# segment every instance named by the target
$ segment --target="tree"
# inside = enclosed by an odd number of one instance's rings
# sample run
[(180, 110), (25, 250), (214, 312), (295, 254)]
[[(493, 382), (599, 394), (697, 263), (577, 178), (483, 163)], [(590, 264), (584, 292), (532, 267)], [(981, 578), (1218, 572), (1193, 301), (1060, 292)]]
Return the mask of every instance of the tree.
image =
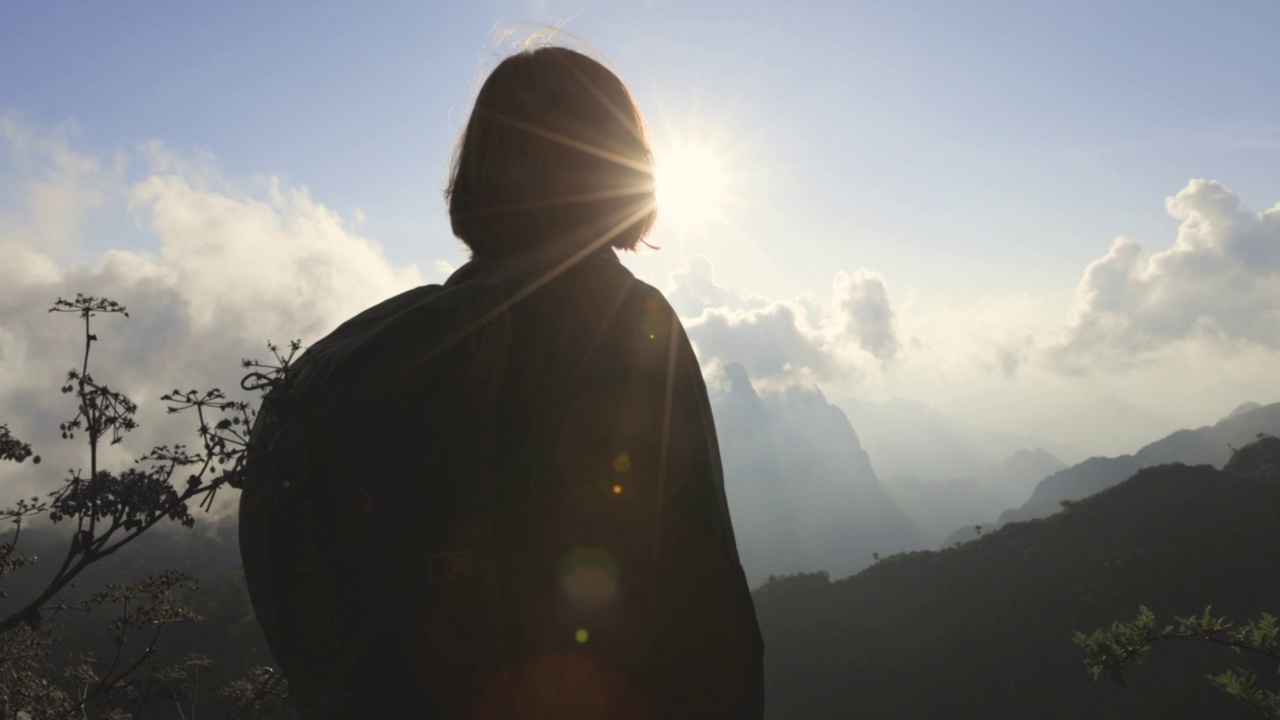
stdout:
[[(1098, 629), (1088, 636), (1076, 631), (1073, 641), (1084, 650), (1086, 667), (1095, 680), (1107, 671), (1114, 683), (1124, 686), (1123, 670), (1128, 663), (1141, 664), (1153, 645), (1166, 641), (1196, 638), (1232, 649), (1235, 653), (1251, 653), (1280, 663), (1280, 647), (1277, 643), (1277, 617), (1264, 613), (1257, 619), (1235, 628), (1225, 617), (1213, 616), (1211, 607), (1206, 607), (1201, 616), (1175, 617), (1175, 623), (1158, 631), (1155, 615), (1145, 606), (1140, 606), (1136, 618), (1130, 622), (1114, 622), (1108, 629)], [(1229, 695), (1244, 702), (1267, 718), (1280, 718), (1280, 693), (1259, 686), (1258, 675), (1251, 670), (1238, 668), (1207, 677), (1212, 684)]]
[[(163, 521), (193, 527), (192, 503), (207, 510), (224, 485), (237, 486), (255, 413), (255, 402), (229, 399), (220, 389), (173, 391), (163, 396), (170, 413), (195, 413), (200, 447), (158, 445), (118, 473), (101, 467), (99, 454), (105, 444), (116, 445), (135, 427), (136, 403), (95, 378), (89, 367), (93, 345), (98, 340), (92, 324), (98, 316), (129, 316), (125, 307), (110, 299), (77, 294), (73, 300), (58, 299), (49, 312), (74, 315), (83, 322), (84, 352), (76, 368), (69, 371), (61, 391), (74, 399), (75, 415), (59, 425), (64, 440), (84, 434), (89, 471), (71, 470), (52, 492), (18, 500), (0, 510), (0, 519), (12, 523), (12, 536), (0, 542), (0, 580), (38, 561), (18, 551), (24, 527), (41, 517), (70, 527), (66, 550), (50, 580), (31, 596), (21, 599), (16, 610), (0, 613), (0, 712), (5, 719), (24, 712), (34, 717), (128, 717), (152, 702), (174, 702), (181, 718), (192, 714), (208, 658), (193, 654), (166, 668), (148, 667), (166, 626), (201, 619), (181, 602), (180, 595), (196, 588), (195, 578), (175, 570), (165, 570), (133, 583), (110, 585), (78, 601), (67, 598), (68, 588), (87, 568), (118, 552)], [(110, 624), (116, 651), (106, 662), (88, 655), (69, 658), (59, 668), (50, 663), (51, 647), (58, 642), (54, 620), (65, 613), (100, 607), (115, 608)], [(285, 694), (281, 676), (258, 669), (224, 691), (238, 703), (234, 718), (258, 711), (265, 699)], [(265, 392), (301, 347), (296, 341), (283, 350), (269, 344), (273, 362), (242, 361), (250, 373), (242, 387)], [(40, 457), (5, 425), (0, 425), (0, 461), (39, 464)], [(127, 652), (141, 637), (140, 651)], [(0, 584), (0, 599), (8, 598)]]

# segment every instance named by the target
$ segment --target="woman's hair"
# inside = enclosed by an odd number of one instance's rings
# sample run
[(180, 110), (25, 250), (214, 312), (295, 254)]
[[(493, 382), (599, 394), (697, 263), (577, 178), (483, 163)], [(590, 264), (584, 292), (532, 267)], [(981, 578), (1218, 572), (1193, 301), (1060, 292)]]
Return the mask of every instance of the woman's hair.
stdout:
[(579, 52), (561, 47), (543, 47), (510, 56), (499, 64), (484, 82), (457, 148), (446, 193), (453, 233), (469, 247), (474, 257), (502, 257), (536, 249), (580, 250), (593, 246), (633, 250), (651, 228), (656, 215), (653, 184), (653, 161), (640, 113), (623, 82), (600, 63)]

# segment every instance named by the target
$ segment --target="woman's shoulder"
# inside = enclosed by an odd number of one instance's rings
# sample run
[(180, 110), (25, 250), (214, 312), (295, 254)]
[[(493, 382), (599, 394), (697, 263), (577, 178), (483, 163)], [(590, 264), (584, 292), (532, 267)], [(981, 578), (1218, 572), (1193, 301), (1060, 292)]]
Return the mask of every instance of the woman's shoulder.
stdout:
[(668, 334), (674, 326), (679, 328), (679, 320), (671, 305), (659, 289), (637, 277), (610, 252), (608, 256), (593, 260), (591, 264), (581, 268), (580, 281), (583, 290), (579, 296), (583, 311), (591, 317), (587, 324), (595, 327), (607, 323), (626, 334), (628, 330), (633, 331), (643, 341), (655, 340)]
[(656, 287), (638, 278), (611, 253), (586, 258), (547, 278), (538, 288), (512, 303), (512, 327), (518, 343), (524, 345), (527, 351), (549, 352), (564, 360), (587, 353), (601, 359), (607, 356), (633, 363), (658, 352), (665, 360), (666, 340), (675, 333), (683, 345), (683, 329), (672, 306)]

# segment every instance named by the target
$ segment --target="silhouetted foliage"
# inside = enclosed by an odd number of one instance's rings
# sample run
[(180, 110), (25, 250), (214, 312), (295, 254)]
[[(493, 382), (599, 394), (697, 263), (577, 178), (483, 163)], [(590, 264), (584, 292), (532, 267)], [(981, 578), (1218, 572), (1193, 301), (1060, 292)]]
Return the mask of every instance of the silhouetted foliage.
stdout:
[[(1098, 628), (1089, 635), (1076, 631), (1073, 640), (1086, 653), (1085, 666), (1096, 681), (1105, 671), (1117, 685), (1126, 685), (1123, 671), (1128, 663), (1142, 664), (1153, 645), (1170, 640), (1195, 639), (1227, 647), (1235, 652), (1256, 655), (1276, 662), (1280, 671), (1280, 646), (1277, 642), (1277, 634), (1280, 629), (1275, 616), (1265, 613), (1237, 628), (1224, 616), (1216, 616), (1209, 605), (1199, 616), (1175, 617), (1175, 622), (1157, 631), (1156, 615), (1144, 605), (1140, 605), (1137, 616), (1130, 622), (1115, 621), (1107, 628)], [(1261, 432), (1252, 443), (1234, 451), (1223, 470), (1224, 474), (1270, 482), (1280, 481), (1280, 439)], [(1258, 672), (1249, 668), (1237, 668), (1206, 676), (1211, 684), (1269, 718), (1280, 718), (1280, 691), (1260, 687)]]
[[(253, 402), (229, 399), (220, 389), (174, 391), (162, 397), (171, 413), (195, 412), (201, 446), (194, 449), (181, 445), (155, 447), (119, 472), (101, 467), (99, 455), (104, 445), (117, 445), (136, 427), (137, 404), (95, 377), (89, 368), (93, 345), (98, 340), (92, 321), (99, 316), (129, 316), (124, 306), (110, 299), (77, 294), (73, 300), (59, 298), (49, 312), (73, 314), (83, 321), (84, 353), (77, 366), (68, 372), (61, 392), (74, 398), (75, 414), (58, 426), (64, 440), (82, 435), (88, 452), (88, 470), (70, 470), (53, 491), (14, 501), (0, 511), (0, 519), (11, 521), (12, 535), (0, 543), (0, 580), (11, 586), (9, 575), (34, 565), (38, 557), (17, 552), (25, 530), (41, 516), (70, 530), (65, 546), (49, 579), (26, 588), (15, 609), (0, 614), (0, 717), (11, 718), (21, 711), (35, 718), (129, 718), (158, 703), (171, 704), (182, 718), (194, 716), (200, 688), (213, 661), (195, 652), (167, 665), (155, 663), (161, 638), (170, 627), (202, 620), (184, 601), (198, 586), (195, 577), (170, 568), (130, 583), (112, 583), (78, 600), (70, 596), (74, 581), (95, 565), (113, 555), (165, 520), (189, 528), (193, 526), (192, 503), (207, 509), (222, 486), (237, 482), (255, 412)], [(65, 644), (60, 621), (71, 615), (109, 612), (110, 654), (57, 652)], [(224, 688), (223, 696), (236, 704), (228, 717), (255, 715), (268, 698), (281, 696), (284, 686), (277, 674), (253, 668), (245, 678)], [(269, 345), (276, 364), (243, 361), (262, 390), (286, 367), (300, 346), (293, 342), (285, 352)], [(30, 445), (14, 437), (7, 425), (0, 425), (0, 461), (39, 463)], [(11, 599), (0, 586), (0, 599)]]
[[(1074, 642), (1084, 650), (1086, 667), (1096, 681), (1105, 671), (1117, 685), (1125, 686), (1123, 671), (1127, 663), (1142, 664), (1154, 644), (1170, 640), (1197, 639), (1230, 648), (1237, 653), (1246, 652), (1256, 654), (1280, 663), (1280, 649), (1277, 645), (1277, 618), (1264, 612), (1259, 619), (1236, 628), (1225, 617), (1213, 615), (1211, 607), (1206, 607), (1201, 616), (1175, 617), (1175, 623), (1158, 631), (1155, 615), (1145, 606), (1140, 606), (1136, 618), (1129, 622), (1115, 622), (1108, 628), (1095, 630), (1091, 635), (1075, 632)], [(1237, 668), (1209, 676), (1210, 683), (1270, 718), (1280, 718), (1280, 693), (1260, 687), (1258, 674), (1253, 669)]]

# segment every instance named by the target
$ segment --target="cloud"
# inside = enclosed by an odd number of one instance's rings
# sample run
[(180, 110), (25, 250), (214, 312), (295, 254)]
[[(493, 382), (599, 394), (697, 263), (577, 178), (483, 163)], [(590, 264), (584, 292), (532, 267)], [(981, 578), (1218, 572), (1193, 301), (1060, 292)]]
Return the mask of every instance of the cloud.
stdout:
[(996, 348), (996, 362), (1003, 377), (1007, 379), (1011, 379), (1015, 377), (1019, 367), (1024, 359), (1022, 354), (1015, 348), (1011, 346), (1002, 346)]
[(735, 311), (759, 309), (769, 304), (764, 298), (735, 290), (718, 284), (710, 261), (705, 256), (696, 256), (689, 259), (685, 268), (676, 271), (671, 275), (667, 295), (668, 300), (682, 317), (697, 317), (706, 309), (717, 309)]
[(1280, 347), (1280, 204), (1260, 213), (1251, 212), (1233, 192), (1217, 181), (1193, 180), (1175, 196), (1165, 199), (1168, 212), (1181, 222), (1173, 248), (1152, 254), (1136, 241), (1117, 237), (1106, 255), (1088, 265), (1077, 288), (1076, 301), (1063, 339), (1045, 352), (1051, 365), (1061, 373), (1084, 374), (1095, 368), (1124, 369), (1188, 342), (1225, 351), (1255, 345), (1272, 351)]
[(73, 124), (64, 124), (39, 133), (23, 122), (18, 114), (10, 112), (0, 116), (0, 159), (7, 160), (7, 170), (0, 182), (0, 237), (19, 239), (30, 245), (38, 242), (44, 253), (59, 256), (64, 255), (78, 239), (87, 216), (107, 203), (118, 186), (123, 169), (123, 158), (119, 156), (109, 160), (83, 155), (74, 151), (72, 146), (79, 138), (79, 132)]
[(763, 308), (750, 310), (709, 309), (687, 326), (690, 337), (697, 347), (701, 361), (705, 364), (715, 361), (724, 364), (736, 362), (742, 364), (752, 378), (768, 378), (799, 372), (807, 373), (819, 379), (832, 379), (840, 368), (838, 355), (829, 338), (822, 333), (812, 330), (800, 321), (794, 308), (784, 303), (773, 303)]
[(837, 273), (833, 282), (834, 300), (825, 303), (805, 295), (788, 301), (773, 301), (718, 284), (710, 261), (701, 256), (689, 260), (687, 266), (671, 275), (667, 296), (684, 320), (705, 369), (711, 370), (729, 363), (742, 363), (752, 378), (766, 383), (780, 380), (837, 381), (879, 371), (896, 357), (899, 347), (894, 313), (884, 278), (866, 269)]
[[(1175, 242), (1155, 253), (1125, 238), (1081, 272), (1073, 307), (1069, 285), (1028, 287), (1018, 292), (986, 293), (979, 282), (965, 295), (899, 288), (870, 270), (835, 272), (829, 293), (816, 291), (790, 298), (751, 296), (717, 281), (710, 262), (699, 258), (672, 276), (668, 294), (681, 313), (708, 378), (727, 363), (741, 362), (757, 385), (767, 390), (818, 382), (829, 397), (914, 398), (958, 419), (1021, 433), (1025, 419), (1049, 415), (1079, 402), (1116, 397), (1180, 424), (1195, 425), (1213, 421), (1243, 400), (1273, 401), (1276, 355), (1280, 344), (1280, 206), (1254, 213), (1221, 183), (1194, 180), (1166, 203), (1178, 226)], [(1097, 422), (1117, 433), (1129, 432), (1101, 416)]]
[[(137, 177), (126, 179), (121, 160), (106, 161), (76, 151), (66, 131), (25, 128), (10, 118), (0, 118), (0, 133), (14, 162), (0, 166), (0, 183), (23, 190), (23, 201), (6, 206), (0, 239), (0, 405), (13, 432), (34, 445), (47, 461), (39, 466), (0, 466), (1, 502), (10, 500), (14, 488), (53, 490), (57, 480), (47, 474), (86, 465), (82, 446), (58, 439), (58, 423), (74, 414), (74, 407), (56, 391), (65, 372), (79, 363), (84, 341), (82, 328), (70, 317), (45, 313), (54, 300), (80, 292), (109, 297), (129, 307), (131, 317), (97, 317), (91, 370), (95, 377), (139, 402), (141, 426), (128, 443), (107, 455), (117, 468), (156, 443), (195, 441), (193, 418), (166, 416), (158, 397), (173, 388), (238, 388), (240, 358), (266, 356), (265, 342), (316, 341), (343, 320), (375, 302), (423, 282), (417, 267), (392, 265), (376, 242), (357, 233), (339, 214), (312, 198), (304, 187), (284, 187), (275, 179), (239, 183), (221, 175), (207, 156), (184, 157), (154, 143), (128, 154), (130, 166), (143, 168)], [(67, 264), (52, 247), (69, 245), (83, 256), (94, 245), (78, 222), (49, 222), (46, 210), (54, 205), (74, 220), (102, 207), (128, 214), (137, 229), (130, 250), (115, 249), (93, 255), (93, 263)]]
[(846, 331), (856, 339), (860, 347), (882, 361), (892, 360), (898, 352), (899, 344), (895, 327), (895, 316), (888, 293), (887, 284), (882, 276), (862, 268), (852, 275), (841, 272), (836, 275), (835, 281), (837, 302), (847, 318)]

